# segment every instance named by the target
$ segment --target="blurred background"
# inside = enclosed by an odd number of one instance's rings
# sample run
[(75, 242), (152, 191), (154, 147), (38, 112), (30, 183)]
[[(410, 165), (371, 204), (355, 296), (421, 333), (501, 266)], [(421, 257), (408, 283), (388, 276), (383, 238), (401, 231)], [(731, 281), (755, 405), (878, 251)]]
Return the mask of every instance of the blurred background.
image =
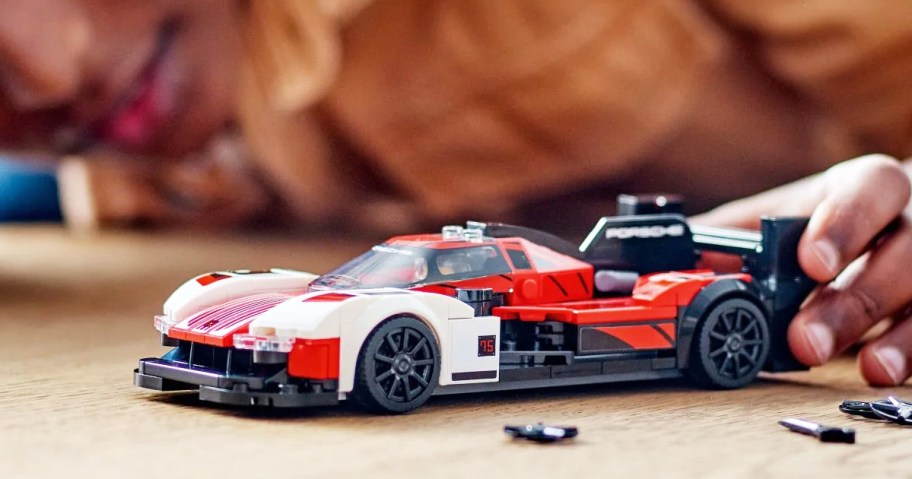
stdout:
[(912, 48), (912, 4), (903, 0), (877, 0), (861, 3), (777, 0), (756, 5), (724, 0), (499, 1), (276, 0), (267, 1), (9, 0), (0, 19), (0, 151), (10, 151), (0, 164), (0, 222), (63, 222), (69, 231), (90, 232), (124, 229), (164, 232), (193, 230), (229, 234), (354, 235), (375, 241), (392, 234), (437, 230), (442, 225), (472, 219), (512, 222), (543, 228), (578, 241), (599, 216), (612, 213), (617, 193), (682, 193), (688, 215), (827, 169), (830, 165), (870, 152), (912, 155)]
[(25, 159), (18, 159), (0, 155), (0, 222), (12, 223), (25, 222), (41, 222), (60, 223), (62, 219), (57, 186), (55, 166), (36, 164)]

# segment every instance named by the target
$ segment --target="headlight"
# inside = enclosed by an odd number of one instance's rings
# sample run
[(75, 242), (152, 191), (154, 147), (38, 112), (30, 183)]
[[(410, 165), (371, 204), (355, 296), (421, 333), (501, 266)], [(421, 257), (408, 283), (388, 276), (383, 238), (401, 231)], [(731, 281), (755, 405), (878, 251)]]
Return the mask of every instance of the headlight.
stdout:
[(259, 336), (247, 334), (237, 334), (233, 336), (235, 348), (257, 351), (285, 353), (292, 351), (295, 341), (295, 337), (267, 336)]
[(170, 315), (160, 314), (162, 315), (154, 315), (154, 323), (155, 329), (162, 333), (164, 335), (168, 335), (170, 328), (174, 325), (174, 321)]

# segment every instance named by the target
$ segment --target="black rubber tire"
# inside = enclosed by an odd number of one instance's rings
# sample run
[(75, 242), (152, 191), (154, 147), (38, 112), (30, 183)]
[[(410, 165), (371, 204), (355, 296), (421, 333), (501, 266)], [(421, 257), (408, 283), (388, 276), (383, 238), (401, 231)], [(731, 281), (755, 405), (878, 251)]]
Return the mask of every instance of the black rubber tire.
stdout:
[(696, 329), (689, 362), (688, 372), (691, 378), (704, 387), (716, 389), (735, 389), (745, 386), (754, 380), (766, 361), (770, 347), (770, 335), (766, 317), (759, 307), (747, 299), (735, 297), (721, 300), (702, 318)]
[(423, 405), (431, 395), (438, 382), (440, 371), (440, 352), (435, 336), (423, 322), (411, 316), (397, 316), (384, 321), (368, 335), (359, 354), (351, 399), (362, 408), (374, 413), (399, 414), (409, 412)]

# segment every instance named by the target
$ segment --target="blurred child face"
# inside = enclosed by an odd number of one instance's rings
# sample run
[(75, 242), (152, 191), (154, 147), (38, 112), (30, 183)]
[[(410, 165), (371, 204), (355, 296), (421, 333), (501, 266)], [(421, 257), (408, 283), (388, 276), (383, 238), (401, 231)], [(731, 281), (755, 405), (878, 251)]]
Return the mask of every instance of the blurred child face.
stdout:
[(134, 153), (161, 156), (177, 156), (202, 146), (210, 136), (231, 119), (239, 49), (236, 2), (225, 0), (5, 0), (0, 17), (0, 147), (50, 148), (62, 152), (103, 144)]

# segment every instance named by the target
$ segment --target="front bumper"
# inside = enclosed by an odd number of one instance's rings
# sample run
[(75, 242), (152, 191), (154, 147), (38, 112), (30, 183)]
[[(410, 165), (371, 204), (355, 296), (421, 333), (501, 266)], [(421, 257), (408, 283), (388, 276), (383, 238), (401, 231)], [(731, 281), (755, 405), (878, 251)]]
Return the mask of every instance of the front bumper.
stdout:
[(134, 372), (134, 384), (139, 387), (161, 391), (198, 390), (200, 400), (233, 405), (278, 407), (279, 408), (325, 406), (339, 404), (338, 392), (324, 382), (317, 383), (297, 382), (289, 379), (283, 370), (271, 376), (245, 375), (231, 375), (218, 370), (202, 367), (184, 362), (160, 358), (144, 358), (139, 361), (139, 366)]

